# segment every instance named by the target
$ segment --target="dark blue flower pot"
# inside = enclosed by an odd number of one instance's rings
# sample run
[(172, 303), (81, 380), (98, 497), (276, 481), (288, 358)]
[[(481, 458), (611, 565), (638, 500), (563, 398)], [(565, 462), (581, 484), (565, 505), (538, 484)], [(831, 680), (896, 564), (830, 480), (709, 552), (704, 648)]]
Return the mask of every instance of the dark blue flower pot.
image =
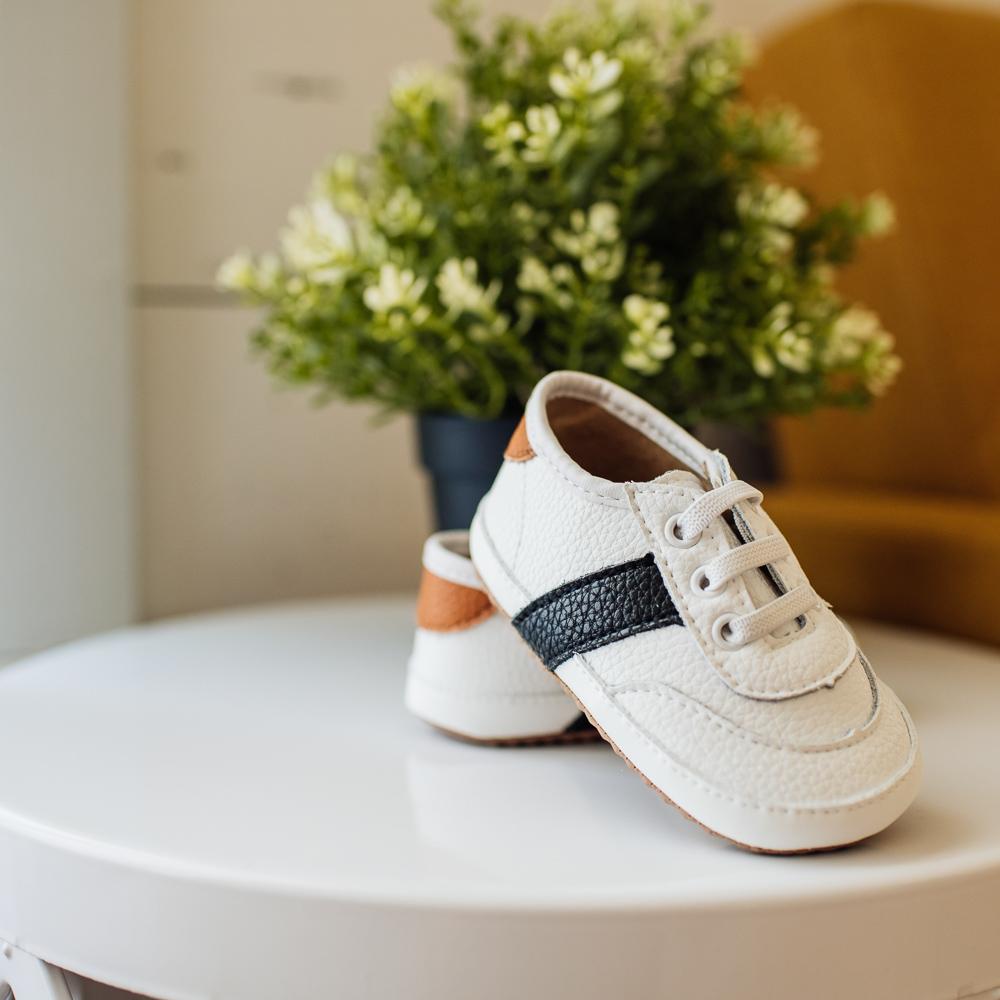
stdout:
[(693, 434), (708, 447), (722, 451), (727, 456), (736, 476), (757, 486), (769, 485), (779, 481), (781, 471), (771, 425), (765, 422), (758, 422), (746, 425), (725, 424), (717, 422), (705, 422), (694, 427)]
[(503, 452), (520, 419), (519, 413), (486, 420), (477, 420), (453, 414), (439, 413), (422, 413), (417, 415), (417, 434), (421, 462), (430, 475), (437, 530), (468, 528), (481, 498), (489, 489), (503, 460)]

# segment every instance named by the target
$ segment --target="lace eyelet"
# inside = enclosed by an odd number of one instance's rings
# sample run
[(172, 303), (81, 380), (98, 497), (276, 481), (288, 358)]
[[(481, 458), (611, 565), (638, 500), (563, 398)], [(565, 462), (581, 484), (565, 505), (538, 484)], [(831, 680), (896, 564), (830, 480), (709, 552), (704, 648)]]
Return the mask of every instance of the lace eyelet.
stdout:
[(729, 613), (722, 615), (716, 619), (712, 627), (712, 635), (713, 639), (718, 646), (724, 649), (734, 650), (742, 647), (744, 643), (734, 638), (730, 628), (730, 624), (738, 615)]
[(712, 586), (704, 566), (700, 566), (694, 572), (690, 580), (690, 586), (693, 592), (710, 597), (718, 596), (724, 588), (719, 586), (714, 587)]
[(681, 514), (674, 514), (667, 521), (664, 526), (664, 535), (668, 543), (674, 547), (681, 548), (689, 548), (697, 544), (701, 538), (701, 532), (689, 538), (682, 537), (678, 532), (677, 523)]

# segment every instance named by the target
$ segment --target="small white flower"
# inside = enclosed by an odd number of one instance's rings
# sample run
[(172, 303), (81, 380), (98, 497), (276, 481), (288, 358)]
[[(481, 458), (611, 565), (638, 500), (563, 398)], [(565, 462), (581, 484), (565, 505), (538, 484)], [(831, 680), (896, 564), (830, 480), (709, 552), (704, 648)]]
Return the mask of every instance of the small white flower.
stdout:
[(884, 333), (877, 314), (870, 310), (859, 306), (854, 306), (843, 311), (833, 322), (824, 354), (824, 360), (827, 365), (834, 366), (848, 365), (858, 360), (866, 348)]
[(623, 304), (623, 310), (625, 315), (634, 326), (646, 330), (654, 329), (662, 324), (668, 317), (670, 312), (669, 306), (665, 303), (634, 294), (626, 297)]
[(795, 109), (784, 107), (764, 111), (756, 120), (764, 153), (768, 157), (784, 164), (803, 166), (808, 166), (816, 162), (819, 143), (819, 136), (817, 131), (806, 123)]
[(739, 193), (737, 200), (737, 211), (746, 218), (757, 220), (776, 226), (790, 229), (798, 225), (808, 213), (809, 207), (808, 203), (801, 193), (795, 189), (774, 183), (769, 183), (756, 190), (747, 189)]
[(624, 266), (626, 253), (624, 243), (620, 240), (619, 209), (611, 202), (597, 202), (587, 212), (577, 209), (570, 213), (569, 229), (555, 229), (552, 233), (552, 241), (563, 252), (579, 260), (585, 273), (594, 280), (612, 281), (619, 276)]
[(693, 0), (672, 0), (666, 6), (666, 13), (668, 17), (671, 31), (675, 36), (687, 34), (704, 19), (703, 5)]
[(776, 360), (786, 368), (801, 373), (808, 371), (811, 364), (813, 353), (813, 345), (810, 337), (804, 332), (795, 328), (789, 328), (780, 333), (776, 339), (774, 347)]
[(757, 375), (763, 378), (770, 378), (775, 374), (776, 367), (773, 359), (763, 344), (758, 343), (751, 346), (751, 363), (754, 370)]
[(224, 260), (219, 267), (216, 276), (216, 282), (221, 288), (237, 291), (247, 291), (255, 285), (256, 271), (253, 260), (249, 253), (245, 251), (239, 251)]
[(528, 109), (525, 116), (526, 136), (523, 157), (528, 162), (541, 163), (549, 161), (552, 157), (556, 141), (560, 133), (562, 124), (556, 109), (550, 103), (542, 106), (533, 106)]
[(348, 216), (361, 217), (367, 213), (367, 200), (360, 187), (360, 167), (357, 157), (350, 154), (338, 154), (327, 167), (315, 176), (312, 183), (312, 200), (328, 199), (338, 211)]
[(612, 282), (619, 277), (623, 269), (625, 261), (625, 249), (623, 244), (617, 244), (609, 247), (601, 247), (583, 255), (581, 259), (581, 266), (587, 276), (596, 281)]
[(417, 278), (411, 269), (401, 269), (392, 263), (384, 263), (380, 269), (377, 283), (368, 285), (363, 292), (363, 299), (366, 305), (375, 315), (383, 318), (395, 311), (412, 314), (417, 319), (417, 308), (427, 285), (427, 279)]
[(527, 129), (523, 123), (513, 118), (513, 111), (509, 103), (502, 101), (481, 117), (480, 124), (485, 133), (484, 146), (491, 151), (494, 159), (500, 165), (511, 165), (519, 158), (518, 146), (526, 139)]
[(902, 367), (902, 361), (893, 351), (894, 341), (890, 335), (885, 334), (884, 339), (869, 356), (865, 365), (865, 385), (874, 396), (881, 396), (895, 381)]
[(768, 192), (770, 196), (766, 209), (766, 218), (775, 224), (788, 228), (792, 228), (798, 225), (808, 213), (809, 208), (808, 203), (801, 193), (794, 188), (769, 185)]
[(568, 265), (564, 263), (557, 263), (551, 270), (553, 280), (559, 285), (567, 285), (572, 282), (574, 275), (572, 268)]
[(567, 99), (581, 102), (612, 87), (620, 77), (623, 67), (620, 60), (608, 57), (605, 52), (598, 50), (588, 57), (583, 57), (577, 48), (570, 48), (564, 54), (561, 68), (552, 69), (549, 78), (550, 87), (557, 96)]
[(580, 258), (602, 245), (607, 245), (616, 242), (620, 234), (619, 227), (619, 212), (617, 206), (609, 202), (601, 202), (593, 204), (586, 213), (582, 210), (578, 209), (572, 211), (569, 218), (570, 230), (558, 229), (553, 232), (553, 240), (559, 248), (575, 257)]
[(458, 314), (465, 312), (492, 319), (495, 313), (495, 304), (501, 290), (501, 282), (495, 278), (487, 288), (478, 283), (478, 264), (473, 258), (467, 258), (461, 261), (453, 257), (443, 264), (436, 279), (436, 284), (443, 303), (451, 313)]
[(433, 103), (451, 104), (455, 98), (456, 88), (453, 78), (430, 66), (422, 65), (401, 68), (394, 76), (390, 92), (390, 100), (397, 109), (414, 118), (424, 117)]
[(612, 243), (618, 240), (620, 234), (619, 225), (619, 211), (616, 205), (610, 202), (599, 202), (592, 205), (588, 213), (587, 222), (588, 230), (602, 243)]
[(285, 259), (292, 268), (319, 283), (335, 283), (341, 278), (354, 258), (354, 247), (350, 226), (328, 199), (318, 198), (306, 205), (293, 208), (289, 214), (289, 223), (280, 236)]
[(803, 373), (811, 368), (815, 354), (815, 346), (810, 323), (795, 319), (793, 305), (788, 302), (781, 302), (770, 310), (764, 320), (759, 338), (750, 348), (751, 364), (757, 374), (764, 378), (772, 377), (776, 370), (776, 363), (792, 371)]
[(741, 33), (731, 33), (718, 38), (691, 61), (690, 72), (697, 86), (697, 91), (691, 96), (695, 103), (703, 103), (738, 86), (741, 68), (753, 58), (755, 45), (749, 35)]
[(434, 229), (434, 220), (425, 214), (424, 205), (408, 186), (403, 185), (394, 190), (376, 216), (380, 227), (387, 233), (394, 236), (409, 234), (420, 236), (428, 236)]
[(275, 291), (280, 284), (282, 273), (282, 267), (280, 257), (275, 253), (269, 252), (262, 254), (257, 263), (255, 282), (257, 290), (266, 293)]
[(553, 280), (548, 270), (542, 262), (536, 257), (527, 257), (522, 262), (517, 281), (519, 288), (525, 292), (545, 295), (553, 288)]
[(626, 366), (646, 375), (653, 375), (662, 370), (663, 362), (675, 353), (672, 328), (664, 322), (669, 317), (669, 306), (665, 303), (633, 294), (626, 297), (623, 303), (623, 313), (634, 328), (628, 334), (627, 344), (622, 354), (622, 361)]
[(551, 302), (562, 310), (569, 310), (573, 304), (573, 295), (564, 287), (573, 281), (573, 270), (565, 264), (557, 264), (550, 271), (538, 258), (530, 256), (522, 261), (517, 281), (518, 287), (525, 293), (537, 295)]
[(896, 221), (895, 209), (890, 199), (883, 192), (875, 192), (868, 197), (862, 205), (860, 223), (863, 233), (870, 236), (879, 236), (887, 234), (894, 228)]
[(853, 306), (843, 311), (833, 322), (824, 354), (824, 362), (831, 367), (860, 365), (866, 387), (874, 395), (881, 395), (891, 386), (902, 367), (902, 360), (894, 353), (895, 341), (891, 334), (883, 329), (877, 314), (861, 306)]

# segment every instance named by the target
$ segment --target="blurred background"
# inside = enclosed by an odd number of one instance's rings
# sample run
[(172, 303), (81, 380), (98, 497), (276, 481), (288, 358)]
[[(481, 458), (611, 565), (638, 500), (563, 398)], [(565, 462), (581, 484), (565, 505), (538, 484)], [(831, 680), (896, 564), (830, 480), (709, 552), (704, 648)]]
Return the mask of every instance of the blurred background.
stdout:
[[(427, 484), (417, 462), (409, 417), (376, 427), (366, 406), (311, 406), (308, 393), (277, 387), (249, 356), (247, 337), (254, 315), (212, 286), (219, 261), (237, 247), (266, 248), (317, 167), (337, 150), (365, 150), (395, 67), (416, 61), (447, 62), (450, 42), (425, 3), (410, 0), (0, 0), (0, 661), (53, 642), (131, 621), (262, 601), (413, 587), (430, 517)], [(899, 234), (865, 253), (847, 278), (896, 335), (908, 369), (897, 394), (876, 405), (881, 424), (853, 414), (810, 419), (778, 433), (789, 483), (775, 501), (804, 536), (803, 562), (825, 594), (812, 562), (840, 544), (828, 531), (811, 549), (802, 523), (854, 510), (854, 532), (899, 535), (886, 560), (913, 551), (914, 539), (930, 533), (971, 587), (995, 594), (1000, 441), (996, 425), (996, 351), (987, 310), (996, 245), (996, 159), (996, 2), (974, 9), (940, 4), (924, 17), (899, 4), (856, 5), (801, 34), (818, 9), (806, 0), (716, 0), (717, 24), (748, 29), (765, 42), (765, 58), (751, 85), (797, 103), (821, 130), (823, 162), (816, 189), (860, 194), (882, 187), (898, 202)], [(971, 523), (988, 539), (986, 564), (970, 569), (962, 537)], [(535, 0), (487, 0), (486, 12), (537, 13)], [(828, 491), (846, 478), (862, 499), (844, 504)], [(884, 610), (897, 620), (926, 613), (910, 600)], [(941, 569), (918, 558), (896, 568), (904, 576)], [(995, 75), (968, 79), (953, 93), (954, 75), (973, 66)], [(904, 12), (904, 31), (893, 30), (895, 7)], [(960, 25), (952, 39), (937, 18)]]

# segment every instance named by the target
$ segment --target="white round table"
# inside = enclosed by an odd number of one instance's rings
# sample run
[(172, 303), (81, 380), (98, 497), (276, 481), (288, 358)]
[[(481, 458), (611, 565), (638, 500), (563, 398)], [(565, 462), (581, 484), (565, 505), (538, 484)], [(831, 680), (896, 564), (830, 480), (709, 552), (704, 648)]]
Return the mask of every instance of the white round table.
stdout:
[(0, 983), (9, 978), (18, 1000), (68, 997), (63, 969), (161, 999), (402, 1000), (617, 1000), (753, 998), (772, 1000), (932, 1000), (993, 994), (1000, 977), (1000, 653), (931, 636), (864, 625), (858, 633), (877, 668), (911, 708), (923, 741), (927, 776), (916, 806), (889, 831), (860, 846), (837, 853), (787, 858), (747, 854), (708, 836), (661, 801), (604, 745), (490, 750), (452, 741), (405, 714), (400, 701), (413, 602), (386, 599), (274, 606), (132, 628), (56, 649), (0, 671), (0, 728), (7, 751), (0, 783)]

